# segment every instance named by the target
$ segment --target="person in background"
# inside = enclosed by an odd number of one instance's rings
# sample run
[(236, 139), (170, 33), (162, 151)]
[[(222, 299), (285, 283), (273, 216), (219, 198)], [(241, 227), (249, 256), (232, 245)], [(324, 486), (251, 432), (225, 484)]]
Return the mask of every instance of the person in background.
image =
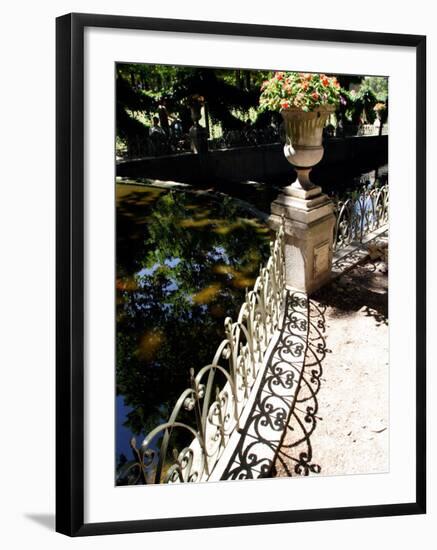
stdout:
[(182, 123), (180, 119), (176, 118), (172, 121), (171, 126), (171, 132), (173, 136), (175, 139), (179, 139), (182, 137), (183, 131)]
[(160, 121), (158, 117), (154, 115), (153, 119), (153, 124), (149, 131), (150, 140), (151, 146), (151, 151), (152, 155), (158, 155), (163, 153), (164, 151), (166, 139), (166, 134), (160, 125)]

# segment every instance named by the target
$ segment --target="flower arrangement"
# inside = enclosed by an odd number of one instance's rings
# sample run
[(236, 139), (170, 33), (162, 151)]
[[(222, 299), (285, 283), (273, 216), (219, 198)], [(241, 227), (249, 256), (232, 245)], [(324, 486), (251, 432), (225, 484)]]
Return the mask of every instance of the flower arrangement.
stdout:
[(321, 106), (328, 104), (333, 105), (337, 105), (340, 99), (340, 85), (335, 77), (330, 77), (324, 74), (314, 73), (280, 72), (275, 72), (274, 76), (268, 80), (264, 81), (261, 87), (260, 106), (260, 110), (270, 110), (277, 111), (294, 108), (307, 112), (312, 111)]

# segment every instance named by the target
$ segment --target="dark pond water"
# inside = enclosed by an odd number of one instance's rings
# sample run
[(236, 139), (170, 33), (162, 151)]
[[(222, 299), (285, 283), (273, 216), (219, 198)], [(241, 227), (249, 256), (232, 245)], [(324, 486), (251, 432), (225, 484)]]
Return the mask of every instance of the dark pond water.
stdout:
[[(366, 182), (373, 184), (377, 179), (381, 184), (386, 181), (388, 169), (387, 164), (379, 164), (375, 166), (354, 167), (333, 165), (320, 168), (316, 166), (311, 173), (311, 178), (314, 183), (321, 186), (324, 193), (334, 197), (343, 198)], [(263, 212), (269, 213), (271, 203), (282, 189), (296, 179), (296, 175), (290, 165), (290, 175), (286, 177), (282, 176), (274, 178), (262, 183), (254, 181), (227, 181), (215, 182), (207, 187), (247, 201)]]
[(224, 335), (223, 323), (226, 316), (236, 317), (244, 297), (245, 289), (253, 286), (260, 265), (265, 263), (269, 255), (269, 231), (266, 225), (232, 198), (180, 191), (170, 191), (136, 185), (117, 184), (117, 301), (116, 305), (117, 341), (116, 376), (116, 460), (118, 465), (133, 455), (128, 444), (133, 435), (139, 439), (167, 418), (180, 393), (189, 385), (189, 368), (197, 370), (210, 362)]

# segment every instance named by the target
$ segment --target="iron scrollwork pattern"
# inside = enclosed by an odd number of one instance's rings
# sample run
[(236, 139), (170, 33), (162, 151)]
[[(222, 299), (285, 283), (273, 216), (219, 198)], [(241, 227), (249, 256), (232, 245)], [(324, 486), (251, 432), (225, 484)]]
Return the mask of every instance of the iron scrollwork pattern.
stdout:
[(267, 362), (266, 368), (247, 423), (241, 431), (241, 438), (221, 478), (223, 480), (251, 479), (270, 476), (272, 468), (294, 405), (295, 398), (299, 388), (304, 361), (307, 350), (309, 321), (308, 312), (308, 299), (304, 293), (295, 292), (288, 294), (283, 322), (278, 339)]
[(358, 191), (353, 193), (350, 197), (343, 201), (336, 201), (335, 206), (336, 222), (334, 230), (334, 248), (339, 249), (345, 247), (355, 241), (362, 242), (364, 237), (371, 232), (387, 224), (388, 222), (388, 215), (389, 195), (388, 182), (383, 185), (375, 187), (364, 186)]
[[(270, 357), (248, 422), (242, 433), (241, 439), (221, 479), (244, 479), (276, 476), (278, 466), (287, 476), (304, 475), (321, 472), (320, 465), (314, 463), (310, 438), (317, 424), (318, 405), (316, 396), (320, 388), (320, 380), (322, 373), (322, 363), (327, 352), (324, 335), (325, 329), (324, 311), (314, 303), (303, 293), (293, 292), (288, 295), (283, 323), (279, 337)], [(288, 466), (293, 465), (291, 472)]]

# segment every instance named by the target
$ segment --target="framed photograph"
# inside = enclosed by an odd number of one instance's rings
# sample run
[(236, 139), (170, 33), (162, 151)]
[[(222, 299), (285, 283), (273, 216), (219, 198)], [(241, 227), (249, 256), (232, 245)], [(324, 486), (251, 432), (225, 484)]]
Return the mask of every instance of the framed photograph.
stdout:
[(424, 36), (70, 13), (57, 19), (57, 408), (56, 531), (77, 536), (425, 513), (425, 314), (426, 40)]

